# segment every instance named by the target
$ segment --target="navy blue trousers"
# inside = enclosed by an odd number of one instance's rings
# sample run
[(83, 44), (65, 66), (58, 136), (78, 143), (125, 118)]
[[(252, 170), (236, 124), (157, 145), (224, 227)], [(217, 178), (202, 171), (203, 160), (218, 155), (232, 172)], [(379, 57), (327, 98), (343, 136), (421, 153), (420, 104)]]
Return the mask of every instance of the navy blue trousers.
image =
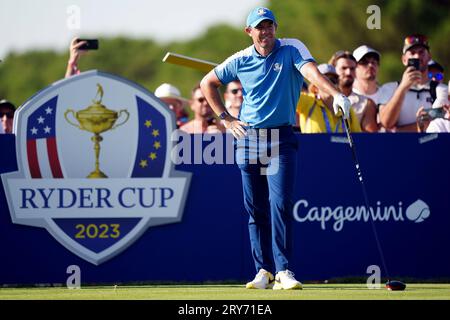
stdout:
[(292, 249), (292, 214), (297, 163), (297, 154), (298, 142), (291, 126), (272, 129), (248, 129), (246, 137), (235, 141), (236, 160), (241, 171), (245, 211), (250, 215), (248, 224), (252, 255), (257, 273), (261, 268), (273, 272), (283, 271), (287, 269)]

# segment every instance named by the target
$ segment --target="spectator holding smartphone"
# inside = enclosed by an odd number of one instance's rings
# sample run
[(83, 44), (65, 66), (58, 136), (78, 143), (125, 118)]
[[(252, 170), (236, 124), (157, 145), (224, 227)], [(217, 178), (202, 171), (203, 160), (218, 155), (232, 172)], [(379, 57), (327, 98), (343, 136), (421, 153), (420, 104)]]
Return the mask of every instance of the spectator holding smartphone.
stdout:
[(86, 41), (79, 41), (79, 38), (75, 37), (77, 38), (72, 39), (70, 46), (69, 53), (70, 51), (70, 56), (68, 62), (66, 71), (65, 78), (67, 78), (73, 75), (76, 75), (80, 73), (80, 71), (78, 68), (78, 61), (81, 55), (83, 55), (88, 51), (79, 48), (85, 45), (86, 45)]
[[(434, 118), (430, 123), (426, 130), (427, 133), (450, 133), (450, 105), (448, 101), (448, 99), (446, 103), (442, 102), (439, 104), (438, 108), (441, 107), (445, 116), (438, 118)], [(435, 100), (438, 101), (440, 100)]]
[(384, 85), (384, 95), (379, 99), (380, 107), (380, 117), (382, 125), (386, 128), (392, 131), (405, 132), (417, 132), (416, 118), (420, 107), (427, 109), (431, 108), (435, 97), (448, 94), (448, 89), (446, 85), (442, 84), (433, 85), (428, 78), (428, 64), (431, 59), (431, 55), (427, 37), (419, 34), (414, 34), (404, 38), (403, 50), (401, 59), (403, 64), (406, 68), (400, 82), (391, 82)]
[(65, 78), (81, 73), (78, 67), (78, 61), (82, 55), (86, 54), (88, 50), (98, 50), (98, 39), (86, 40), (82, 40), (78, 38), (73, 38), (70, 43), (70, 47), (69, 52), (70, 52), (69, 61), (67, 62), (67, 66)]
[(417, 132), (423, 132), (432, 133), (445, 132), (450, 133), (450, 106), (449, 99), (444, 94), (435, 100), (431, 109), (427, 109), (420, 107), (416, 115)]

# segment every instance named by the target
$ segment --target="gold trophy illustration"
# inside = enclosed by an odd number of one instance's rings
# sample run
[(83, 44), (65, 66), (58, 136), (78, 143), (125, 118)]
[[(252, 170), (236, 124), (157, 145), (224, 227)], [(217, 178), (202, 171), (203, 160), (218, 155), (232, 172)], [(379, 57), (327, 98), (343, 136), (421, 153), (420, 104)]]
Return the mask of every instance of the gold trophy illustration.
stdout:
[[(107, 175), (100, 170), (99, 158), (100, 152), (100, 143), (104, 138), (99, 134), (116, 128), (127, 122), (129, 118), (129, 114), (127, 110), (121, 110), (118, 112), (108, 109), (102, 104), (101, 104), (104, 92), (101, 85), (97, 83), (97, 93), (93, 101), (93, 104), (83, 110), (76, 112), (71, 109), (66, 110), (64, 117), (68, 123), (82, 130), (90, 132), (95, 135), (90, 138), (94, 142), (95, 160), (95, 169), (86, 178), (107, 178)], [(70, 112), (79, 124), (73, 122), (67, 117)], [(125, 114), (125, 118), (122, 122), (115, 124), (118, 118), (120, 118), (122, 114)]]

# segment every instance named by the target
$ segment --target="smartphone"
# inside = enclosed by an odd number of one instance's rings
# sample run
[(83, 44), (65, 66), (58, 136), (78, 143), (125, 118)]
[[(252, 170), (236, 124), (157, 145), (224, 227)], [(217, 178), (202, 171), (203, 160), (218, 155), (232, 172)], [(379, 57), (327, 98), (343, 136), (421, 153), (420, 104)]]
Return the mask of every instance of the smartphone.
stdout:
[(407, 66), (410, 67), (408, 66), (413, 66), (415, 70), (419, 70), (420, 68), (420, 63), (419, 59), (415, 58), (411, 58), (407, 60), (409, 61), (408, 62)]
[(426, 111), (427, 113), (431, 119), (440, 118), (444, 118), (445, 116), (445, 112), (443, 107), (438, 107), (440, 108), (434, 108), (424, 109), (425, 113)]
[(83, 45), (78, 49), (83, 50), (98, 50), (99, 45), (98, 40), (99, 39), (79, 39), (78, 38), (77, 43), (84, 41), (87, 43)]

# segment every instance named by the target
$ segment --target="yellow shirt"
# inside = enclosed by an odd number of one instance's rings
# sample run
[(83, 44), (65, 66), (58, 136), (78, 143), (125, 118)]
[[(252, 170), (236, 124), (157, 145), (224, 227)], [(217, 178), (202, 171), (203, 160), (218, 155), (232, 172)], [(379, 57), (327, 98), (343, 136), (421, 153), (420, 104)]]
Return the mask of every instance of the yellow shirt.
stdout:
[[(345, 129), (342, 117), (336, 116), (333, 111), (330, 111), (323, 102), (322, 100), (318, 99), (312, 94), (306, 94), (302, 93), (298, 102), (296, 111), (299, 118), (300, 129), (302, 133), (344, 133)], [(361, 132), (361, 128), (357, 117), (354, 110), (351, 107), (349, 122), (351, 132)]]

